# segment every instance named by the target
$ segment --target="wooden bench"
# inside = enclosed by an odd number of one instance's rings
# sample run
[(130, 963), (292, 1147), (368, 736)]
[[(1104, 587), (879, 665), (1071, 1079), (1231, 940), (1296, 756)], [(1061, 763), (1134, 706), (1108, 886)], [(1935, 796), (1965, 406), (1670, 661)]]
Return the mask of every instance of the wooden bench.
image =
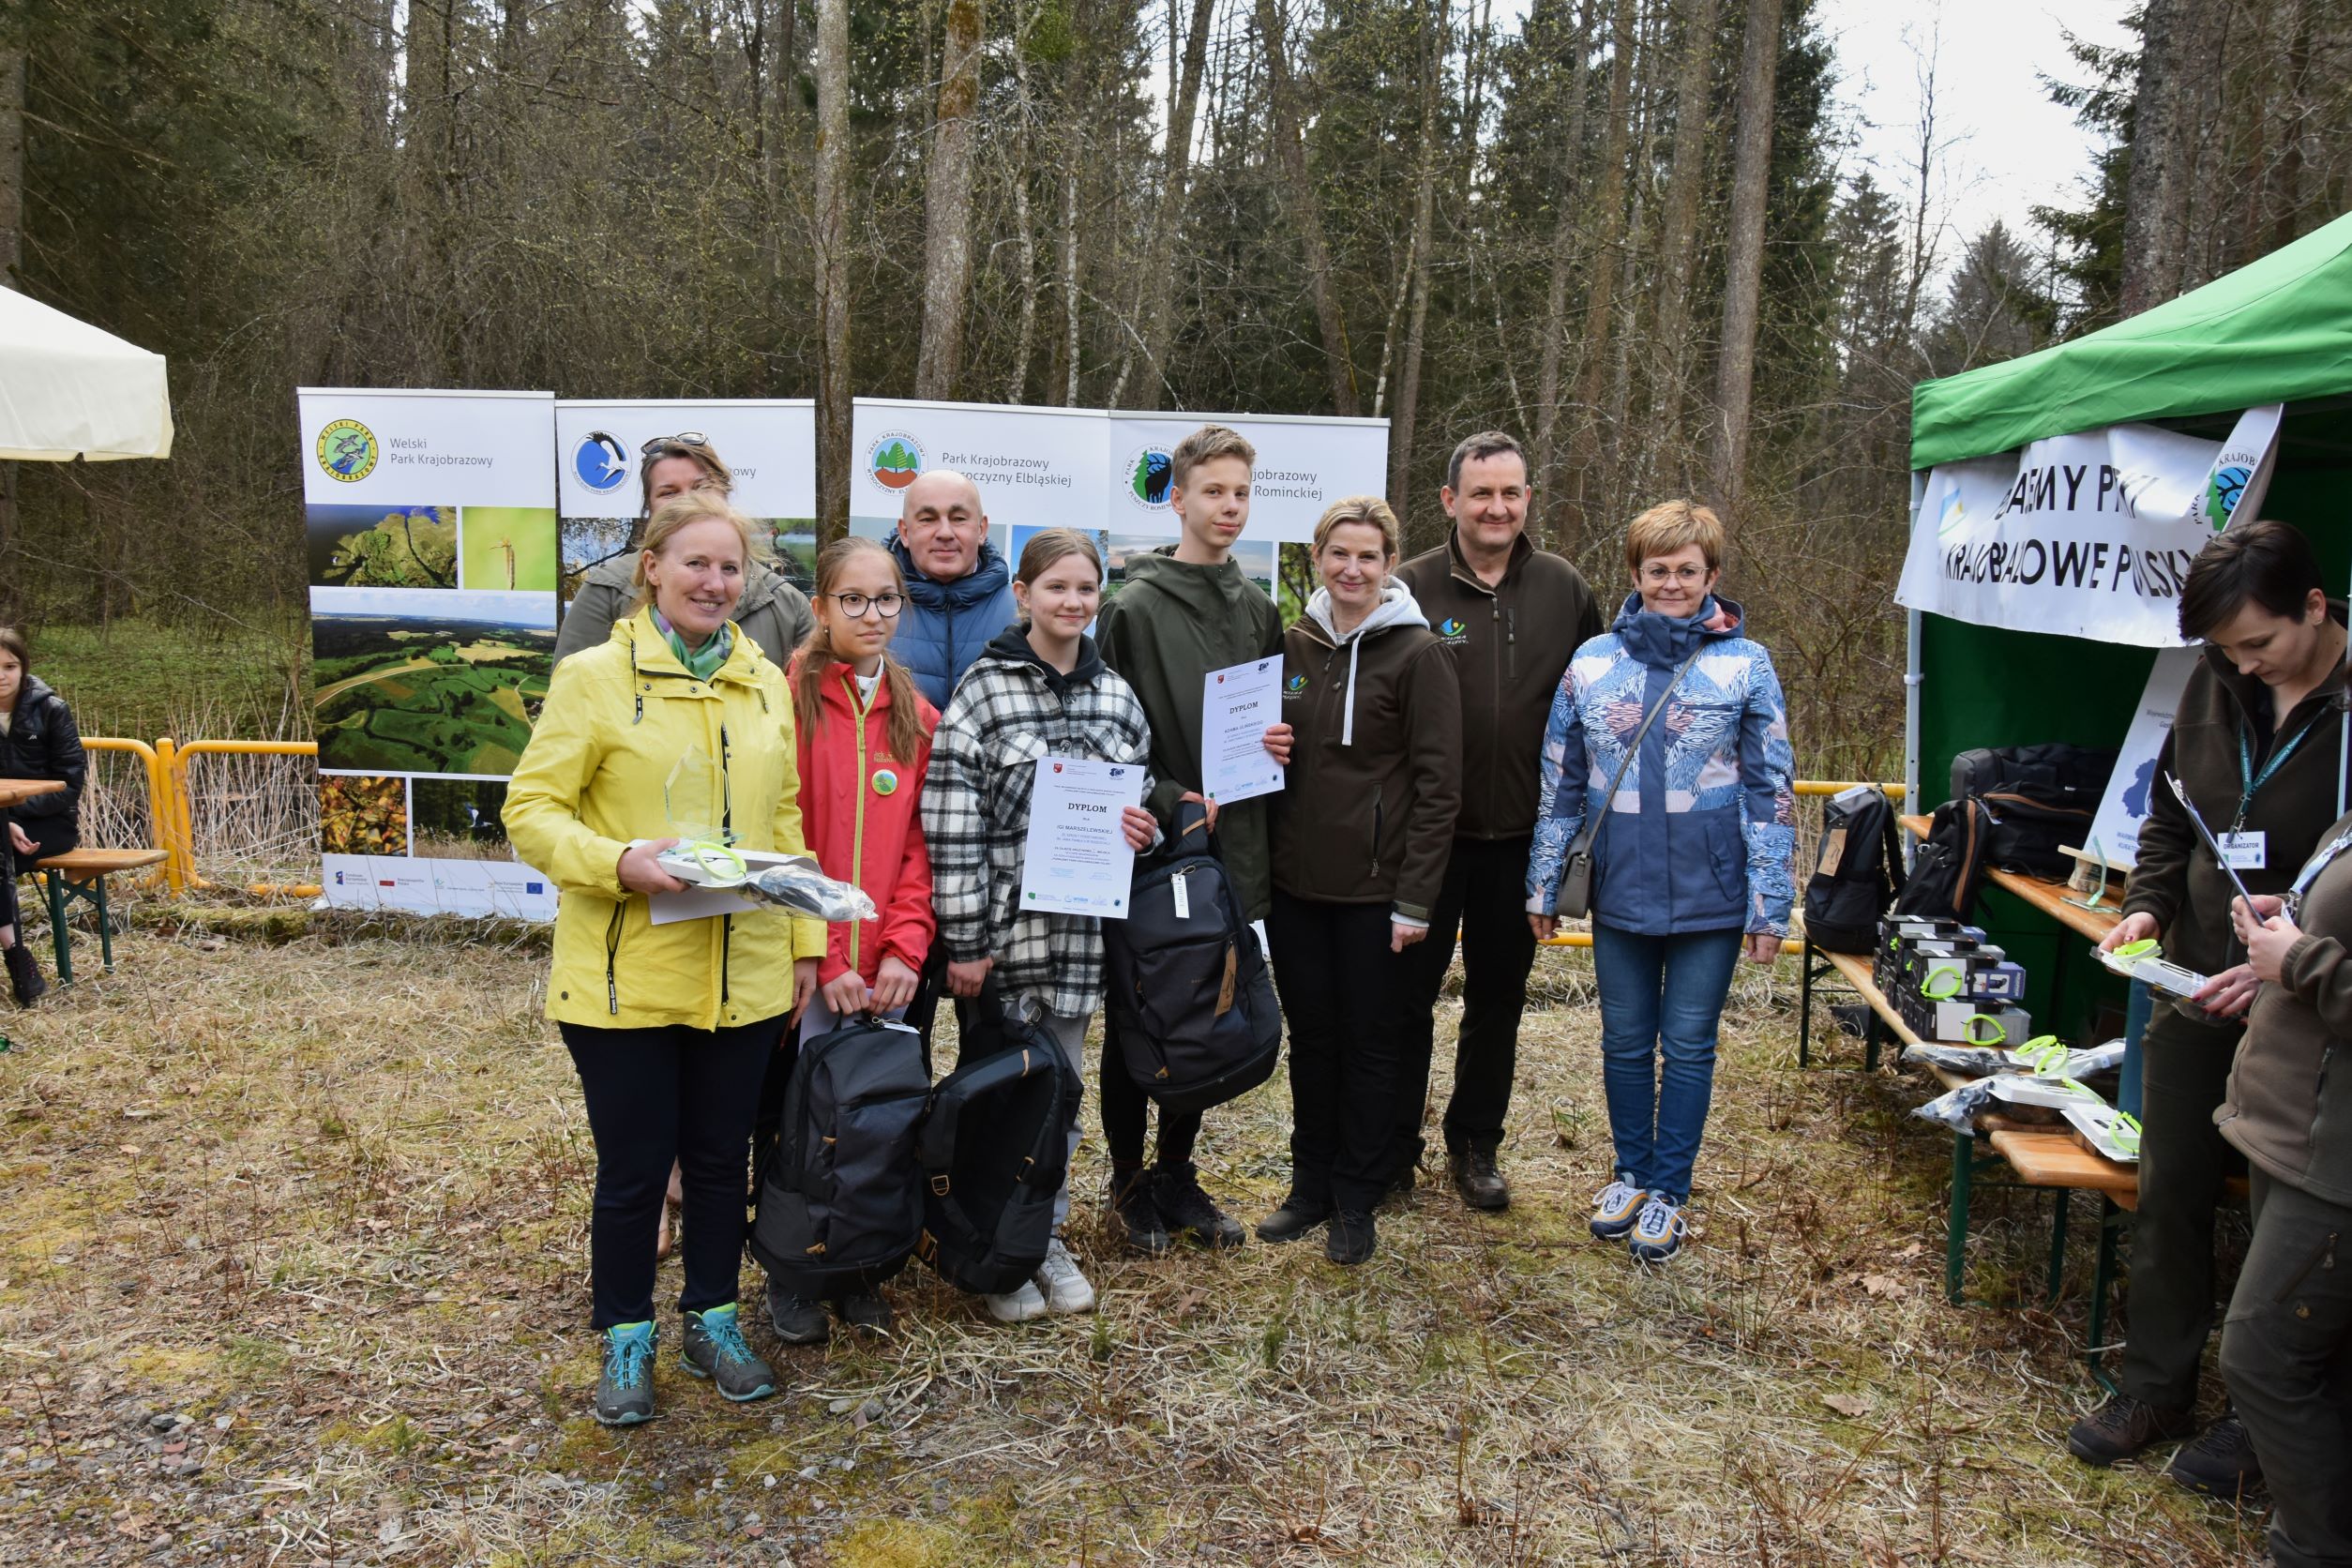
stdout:
[(106, 879), (113, 874), (145, 869), (162, 864), (168, 856), (161, 850), (82, 848), (38, 861), (33, 868), (45, 886), (59, 982), (72, 982), (68, 919), (70, 904), (77, 900), (92, 904), (98, 914), (103, 967), (112, 972), (112, 926)]

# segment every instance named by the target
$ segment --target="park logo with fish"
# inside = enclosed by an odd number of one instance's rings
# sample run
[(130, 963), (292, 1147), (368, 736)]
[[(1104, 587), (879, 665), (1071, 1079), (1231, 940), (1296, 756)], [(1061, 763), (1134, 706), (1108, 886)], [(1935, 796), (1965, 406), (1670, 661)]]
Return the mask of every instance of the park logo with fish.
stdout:
[(340, 418), (329, 423), (321, 430), (316, 448), (317, 460), (330, 478), (349, 484), (365, 479), (376, 468), (382, 452), (377, 439), (369, 428), (355, 419)]

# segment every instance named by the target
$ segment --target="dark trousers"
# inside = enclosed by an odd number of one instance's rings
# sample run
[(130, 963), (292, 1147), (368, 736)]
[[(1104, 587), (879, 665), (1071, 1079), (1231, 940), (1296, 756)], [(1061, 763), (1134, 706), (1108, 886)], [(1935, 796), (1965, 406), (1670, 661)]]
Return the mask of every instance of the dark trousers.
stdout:
[(6, 829), (11, 814), (0, 811), (0, 928), (21, 926), (21, 911), (17, 877), (31, 874), (38, 860), (68, 852), (79, 845), (78, 823), (70, 814), (15, 818), (17, 825), (35, 842), (35, 853), (19, 857), (14, 851), (13, 838)]
[(1417, 1165), (1425, 1148), (1422, 1126), (1435, 1042), (1434, 1010), (1455, 949), (1457, 925), (1464, 963), (1463, 1011), (1456, 1043), (1454, 1093), (1442, 1118), (1443, 1136), (1449, 1151), (1495, 1150), (1500, 1143), (1515, 1070), (1516, 1040), (1537, 942), (1527, 919), (1525, 881), (1531, 837), (1489, 840), (1456, 837), (1427, 938), (1404, 955), (1414, 970), (1409, 981), (1390, 1156), (1393, 1174)]
[(2181, 1410), (2195, 1406), (2201, 1358), (2215, 1319), (2214, 1220), (2225, 1180), (2245, 1170), (2244, 1161), (2212, 1125), (2212, 1113), (2224, 1098), (2227, 1075), (2243, 1026), (2200, 1022), (2160, 1003), (2142, 1039), (2142, 1138), (2128, 1293), (2129, 1321), (2120, 1380), (2122, 1391), (2152, 1405)]
[(2352, 1563), (2352, 1207), (2335, 1204), (2256, 1171), (2252, 1175), (2253, 1240), (2228, 1309), (2220, 1358), (2226, 1384), (2254, 1445), (2274, 1505), (2269, 1539), (2278, 1568), (2340, 1568)]
[(593, 1329), (645, 1320), (653, 1316), (657, 1223), (673, 1161), (681, 1167), (684, 1214), (682, 1311), (701, 1311), (736, 1301), (746, 1218), (746, 1156), (764, 1075), (784, 1020), (780, 1018), (711, 1033), (681, 1027), (607, 1029), (563, 1023), (559, 1027), (582, 1085), (597, 1161), (592, 1233)]
[[(1114, 1169), (1142, 1165), (1147, 1123), (1152, 1101), (1126, 1068), (1115, 1009), (1104, 1009), (1105, 1030), (1099, 1074), (1101, 1123)], [(1158, 1121), (1157, 1161), (1169, 1169), (1188, 1166), (1192, 1160), (1202, 1120), (1201, 1112), (1170, 1113), (1163, 1109)]]
[(1403, 1021), (1414, 977), (1410, 955), (1391, 953), (1391, 913), (1387, 904), (1340, 904), (1295, 898), (1276, 890), (1269, 921), (1275, 980), (1289, 1038), (1289, 1070), (1293, 1108), (1291, 1191), (1302, 1199), (1326, 1199), (1342, 1212), (1369, 1212), (1380, 1199), (1392, 1174), (1389, 1155)]

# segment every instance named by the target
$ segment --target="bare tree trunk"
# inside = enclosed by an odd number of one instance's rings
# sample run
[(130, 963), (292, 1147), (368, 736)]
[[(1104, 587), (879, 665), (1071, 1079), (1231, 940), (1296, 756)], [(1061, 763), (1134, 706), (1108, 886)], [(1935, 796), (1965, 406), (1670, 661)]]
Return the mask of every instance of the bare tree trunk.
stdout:
[(1131, 339), (1113, 385), (1108, 406), (1131, 406), (1123, 400), (1133, 386), (1138, 354), (1143, 372), (1138, 391), (1161, 384), (1166, 353), (1172, 335), (1174, 244), (1181, 222), (1188, 181), (1192, 136), (1214, 0), (1194, 0), (1184, 53), (1181, 83), (1172, 103), (1165, 156), (1165, 177), (1138, 293), (1134, 326), (1140, 347)]
[[(1582, 0), (1564, 57), (1557, 68), (1572, 93), (1559, 162), (1552, 182), (1557, 208), (1552, 237), (1538, 380), (1534, 462), (1530, 475), (1539, 498), (1552, 498), (1556, 484), (1555, 463), (1567, 324), (1566, 317), (1579, 206), (1576, 197), (1590, 95), (1585, 78), (1595, 0)], [(1559, 506), (1555, 501), (1547, 507), (1557, 530)]]
[(2148, 0), (2143, 9), (2142, 42), (2125, 200), (2119, 313), (2127, 318), (2172, 296), (2179, 288), (2182, 238), (2176, 219), (2187, 197), (2189, 172), (2180, 167), (2187, 138), (2179, 122), (2182, 52), (2191, 29), (2192, 0)]
[(1686, 386), (1692, 289), (1696, 271), (1696, 219), (1707, 155), (1708, 92), (1718, 13), (1718, 0), (1682, 0), (1684, 35), (1677, 88), (1671, 166), (1661, 233), (1656, 316), (1656, 352), (1651, 386), (1651, 441), (1668, 461), (1682, 464), (1682, 416)]
[(1078, 157), (1079, 138), (1073, 132), (1071, 139), (1072, 148), (1064, 172), (1063, 197), (1060, 279), (1063, 307), (1065, 380), (1062, 405), (1077, 407), (1080, 389), (1080, 327), (1078, 285), (1078, 212), (1080, 172)]
[(1017, 95), (1010, 179), (1016, 204), (1016, 240), (1018, 256), (1020, 304), (1013, 367), (1007, 378), (1006, 400), (1018, 404), (1024, 400), (1034, 346), (1038, 299), (1034, 219), (1030, 185), (1032, 164), (1033, 104), (1023, 50), (1025, 23), (1018, 20), (1011, 33), (1011, 53)]
[(1441, 0), (1431, 0), (1423, 19), (1424, 49), (1420, 159), (1410, 254), (1410, 313), (1399, 362), (1397, 411), (1390, 434), (1389, 502), (1401, 521), (1408, 518), (1411, 455), (1416, 434), (1419, 385), (1428, 301), (1436, 176), (1436, 148), (1440, 47), (1439, 32), (1443, 13), (1437, 8)]
[(1637, 0), (1615, 0), (1612, 38), (1613, 57), (1596, 206), (1600, 230), (1589, 267), (1591, 281), (1583, 330), (1578, 342), (1582, 367), (1575, 397), (1576, 406), (1570, 448), (1566, 495), (1559, 515), (1559, 548), (1572, 555), (1582, 537), (1600, 442), (1598, 413), (1607, 369), (1614, 288), (1621, 262), (1626, 233), (1625, 185)]
[(1333, 264), (1318, 195), (1307, 164), (1295, 82), (1289, 68), (1278, 0), (1257, 0), (1257, 19), (1268, 67), (1274, 147), (1289, 191), (1293, 219), (1298, 226), (1335, 412), (1344, 416), (1356, 416), (1360, 408), (1353, 365), (1333, 272)]
[(818, 471), (818, 532), (825, 543), (844, 536), (848, 531), (852, 433), (848, 208), (851, 154), (848, 110), (849, 37), (848, 0), (817, 0), (817, 152), (814, 240), (819, 344), (817, 398)]
[(2301, 204), (2310, 114), (2315, 0), (2287, 0), (2291, 15), (2284, 108), (2285, 126), (2282, 154), (2275, 164), (2266, 195), (2269, 248), (2276, 249), (2295, 239)]
[[(23, 119), (26, 59), (22, 38), (0, 40), (0, 286), (22, 290), (23, 194)], [(23, 575), (16, 557), (16, 463), (0, 460), (0, 621), (13, 623), (20, 620), (24, 604), (20, 585)]]
[(917, 398), (944, 399), (953, 397), (958, 372), (972, 268), (970, 238), (973, 153), (982, 25), (981, 0), (947, 0), (943, 67), (927, 188), (927, 227), (924, 314), (915, 381)]
[(1742, 494), (1752, 407), (1764, 244), (1766, 188), (1769, 178), (1773, 129), (1776, 67), (1780, 43), (1781, 0), (1748, 0), (1731, 196), (1732, 211), (1712, 434), (1712, 480), (1717, 498), (1735, 503)]

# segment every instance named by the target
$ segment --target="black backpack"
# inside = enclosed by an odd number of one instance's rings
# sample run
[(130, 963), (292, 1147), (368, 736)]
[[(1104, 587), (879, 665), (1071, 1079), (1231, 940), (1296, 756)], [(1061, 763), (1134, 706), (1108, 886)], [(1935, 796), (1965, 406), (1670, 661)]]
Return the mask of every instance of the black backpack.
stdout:
[(1956, 754), (1952, 766), (1952, 797), (1983, 800), (1989, 813), (1983, 837), (1983, 854), (1989, 866), (2057, 880), (2071, 875), (2076, 864), (2061, 846), (2083, 847), (2115, 766), (2118, 752), (2051, 743), (2015, 747), (1976, 749)]
[(1009, 1010), (1003, 1024), (1003, 1049), (966, 1062), (934, 1087), (915, 1151), (923, 1180), (922, 1229), (913, 1252), (944, 1279), (966, 1291), (1002, 1293), (1018, 1289), (1044, 1261), (1052, 1234), (1054, 1204), (1066, 1177), (1069, 1132), (1076, 1125), (1081, 1081), (1050, 1035)]
[(1945, 802), (1934, 810), (1928, 837), (1914, 852), (1906, 882), (1896, 898), (1893, 912), (1901, 915), (1966, 921), (1983, 887), (1989, 864), (1985, 844), (1991, 831), (1990, 812), (1981, 800), (1963, 798)]
[(1896, 842), (1894, 815), (1882, 791), (1864, 785), (1830, 798), (1824, 805), (1819, 858), (1805, 890), (1803, 928), (1808, 942), (1828, 951), (1857, 955), (1874, 952), (1880, 918), (1907, 883)]
[(913, 1251), (922, 1224), (922, 1186), (914, 1152), (930, 1089), (919, 1035), (911, 1027), (869, 1018), (855, 1019), (802, 1044), (786, 1092), (777, 1138), (764, 1160), (749, 1248), (776, 1284), (792, 1294), (817, 1300), (851, 1290), (868, 1290), (898, 1273)]
[[(1197, 1112), (1235, 1098), (1269, 1079), (1280, 1059), (1281, 1019), (1272, 978), (1254, 929), (1244, 918), (1218, 855), (1204, 847), (1139, 865), (1131, 886), (1127, 919), (1103, 923), (1108, 977), (1107, 1003), (1124, 1066), (1132, 1080), (1169, 1112)], [(1186, 803), (1175, 844), (1204, 843), (1203, 819), (1197, 806)]]

